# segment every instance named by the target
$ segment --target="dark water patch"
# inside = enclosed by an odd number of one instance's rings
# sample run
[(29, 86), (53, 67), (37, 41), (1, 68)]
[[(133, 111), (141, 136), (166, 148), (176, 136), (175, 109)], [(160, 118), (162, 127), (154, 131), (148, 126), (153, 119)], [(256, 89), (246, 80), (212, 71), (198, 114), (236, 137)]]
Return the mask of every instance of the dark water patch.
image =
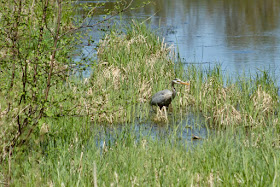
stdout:
[(243, 54), (252, 53), (257, 53), (255, 51), (251, 50), (233, 50), (233, 53)]
[[(157, 141), (169, 143), (176, 145), (184, 146), (188, 149), (201, 143), (205, 139), (206, 139), (211, 135), (212, 131), (208, 129), (205, 120), (202, 116), (195, 113), (190, 112), (180, 119), (175, 120), (169, 123), (156, 123), (152, 121), (148, 121), (144, 123), (140, 123), (136, 121), (132, 124), (121, 125), (117, 126), (98, 126), (97, 128), (93, 127), (93, 131), (98, 131), (96, 138), (95, 145), (103, 150), (111, 146), (115, 146), (116, 142), (121, 142), (132, 141), (136, 144), (140, 143), (144, 140), (149, 142), (150, 141)], [(168, 115), (171, 117), (172, 113)]]

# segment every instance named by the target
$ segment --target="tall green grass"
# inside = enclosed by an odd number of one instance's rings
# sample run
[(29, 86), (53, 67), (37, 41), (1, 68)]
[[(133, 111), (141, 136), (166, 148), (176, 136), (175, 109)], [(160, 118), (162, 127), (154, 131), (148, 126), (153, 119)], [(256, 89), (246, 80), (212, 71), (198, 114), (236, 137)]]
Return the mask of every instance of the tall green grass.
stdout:
[[(224, 186), (238, 185), (243, 186), (275, 186), (280, 183), (279, 173), (279, 137), (277, 133), (280, 129), (262, 127), (258, 130), (248, 132), (245, 128), (228, 128), (224, 131), (217, 131), (215, 135), (205, 140), (200, 144), (192, 148), (192, 144), (185, 142), (187, 147), (178, 142), (178, 138), (173, 134), (165, 135), (166, 142), (159, 137), (153, 140), (151, 136), (142, 134), (141, 130), (136, 133), (130, 130), (131, 123), (121, 131), (116, 131), (111, 134), (111, 140), (100, 135), (100, 129), (90, 129), (91, 124), (89, 119), (71, 119), (63, 118), (59, 120), (51, 120), (51, 132), (40, 143), (41, 151), (32, 149), (25, 152), (16, 152), (12, 159), (7, 161), (6, 167), (1, 166), (2, 182), (6, 182), (5, 178), (9, 172), (11, 179), (10, 183), (14, 186), (23, 186), (92, 186), (95, 182), (100, 186), (137, 186), (160, 186), (169, 186), (173, 185), (184, 186), (196, 185), (201, 186), (219, 185)], [(95, 144), (99, 140), (106, 140), (106, 144)]]

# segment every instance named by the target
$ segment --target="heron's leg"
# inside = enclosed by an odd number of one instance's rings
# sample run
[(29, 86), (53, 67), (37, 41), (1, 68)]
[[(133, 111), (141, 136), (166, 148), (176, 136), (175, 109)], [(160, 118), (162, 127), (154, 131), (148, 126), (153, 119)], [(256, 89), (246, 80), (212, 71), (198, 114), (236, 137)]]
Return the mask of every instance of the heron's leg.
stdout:
[(168, 108), (164, 106), (163, 109), (165, 120), (168, 121), (167, 110)]

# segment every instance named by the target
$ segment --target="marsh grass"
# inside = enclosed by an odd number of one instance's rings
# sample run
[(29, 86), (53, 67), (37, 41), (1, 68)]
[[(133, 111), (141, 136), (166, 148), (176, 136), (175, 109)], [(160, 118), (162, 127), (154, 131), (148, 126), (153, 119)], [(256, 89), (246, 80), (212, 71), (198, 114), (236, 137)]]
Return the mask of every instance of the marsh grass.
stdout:
[(225, 79), (221, 73), (220, 67), (218, 66), (211, 70), (206, 72), (202, 71), (199, 67), (193, 66), (189, 66), (187, 69), (187, 75), (190, 79), (191, 83), (191, 89), (182, 93), (182, 100), (185, 100), (187, 105), (189, 105), (201, 111), (211, 124), (216, 126), (243, 125), (253, 126), (274, 124), (278, 122), (278, 116), (276, 114), (279, 108), (278, 95), (278, 89), (272, 76), (266, 71), (261, 72), (246, 78), (242, 76), (238, 76), (235, 81), (229, 79)]

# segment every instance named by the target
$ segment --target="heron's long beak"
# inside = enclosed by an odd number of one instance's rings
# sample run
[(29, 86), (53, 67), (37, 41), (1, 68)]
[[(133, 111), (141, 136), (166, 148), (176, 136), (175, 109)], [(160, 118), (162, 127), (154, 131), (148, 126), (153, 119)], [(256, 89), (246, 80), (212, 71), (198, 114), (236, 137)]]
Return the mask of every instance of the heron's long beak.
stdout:
[(191, 83), (187, 82), (180, 81), (180, 83), (186, 85), (191, 85), (189, 84)]

